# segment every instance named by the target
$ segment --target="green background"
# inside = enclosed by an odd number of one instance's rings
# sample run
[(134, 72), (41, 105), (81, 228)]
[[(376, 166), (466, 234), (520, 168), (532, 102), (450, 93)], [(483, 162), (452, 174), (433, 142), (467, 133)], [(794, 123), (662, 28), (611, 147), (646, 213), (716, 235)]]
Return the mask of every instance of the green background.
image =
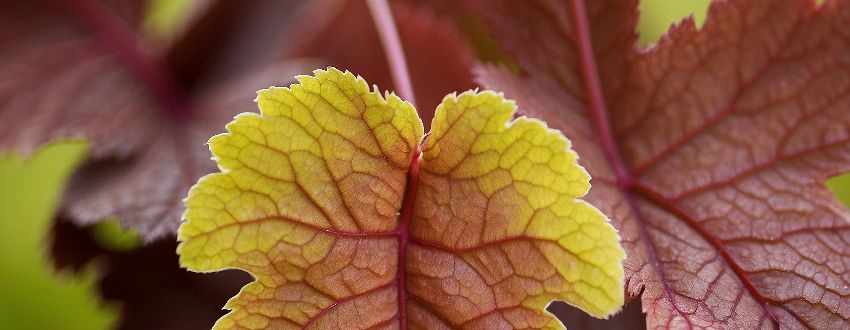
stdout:
[[(73, 169), (86, 156), (86, 145), (82, 142), (61, 142), (47, 146), (26, 161), (19, 155), (0, 155), (0, 329), (104, 329), (115, 323), (119, 307), (99, 301), (93, 287), (97, 277), (97, 268), (91, 267), (81, 275), (55, 274), (45, 258), (44, 239), (64, 183)], [(641, 2), (641, 16), (639, 26), (642, 44), (646, 45), (660, 37), (672, 21), (676, 22), (693, 12), (698, 25), (704, 20), (709, 0), (645, 0)], [(163, 33), (178, 20), (186, 7), (178, 9), (151, 8), (148, 22), (157, 33)], [(97, 228), (103, 239), (117, 248), (131, 246), (137, 242), (137, 237), (122, 232), (113, 220)], [(850, 174), (827, 181), (827, 186), (850, 206)], [(155, 1), (156, 6), (173, 6), (175, 2)]]

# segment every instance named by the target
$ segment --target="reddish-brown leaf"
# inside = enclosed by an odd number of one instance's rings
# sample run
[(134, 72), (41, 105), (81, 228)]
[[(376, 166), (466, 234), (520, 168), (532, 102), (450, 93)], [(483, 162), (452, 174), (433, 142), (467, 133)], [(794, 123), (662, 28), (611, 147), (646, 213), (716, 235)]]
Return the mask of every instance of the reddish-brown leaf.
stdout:
[(594, 179), (589, 199), (611, 217), (620, 230), (627, 250), (627, 292), (633, 296), (640, 294), (649, 327), (770, 328), (847, 328), (850, 310), (850, 215), (822, 185), (828, 177), (850, 170), (850, 22), (850, 1), (828, 1), (819, 7), (812, 1), (720, 1), (713, 4), (704, 28), (698, 31), (690, 19), (673, 29), (657, 46), (644, 51), (635, 48), (636, 1), (575, 1), (483, 2), (479, 9), (486, 17), (492, 32), (520, 66), (520, 76), (492, 66), (481, 66), (479, 80), (485, 87), (502, 90), (527, 112), (545, 119), (570, 138)]
[(172, 78), (169, 70), (141, 49), (132, 26), (124, 17), (131, 15), (91, 0), (67, 1), (42, 1), (30, 3), (2, 3), (0, 9), (0, 78), (0, 122), (10, 125), (0, 133), (0, 150), (18, 149), (27, 155), (44, 143), (58, 139), (85, 139), (90, 142), (91, 154), (88, 163), (76, 172), (68, 187), (60, 212), (79, 224), (88, 224), (117, 216), (124, 225), (139, 230), (147, 240), (175, 233), (183, 208), (181, 200), (197, 177), (215, 170), (204, 145), (205, 141), (241, 109), (249, 109), (257, 89), (287, 82), (295, 73), (304, 71), (308, 63), (294, 62), (280, 65), (261, 60), (253, 67), (242, 66), (240, 75), (229, 74), (225, 83), (209, 83), (193, 90), (184, 89)]

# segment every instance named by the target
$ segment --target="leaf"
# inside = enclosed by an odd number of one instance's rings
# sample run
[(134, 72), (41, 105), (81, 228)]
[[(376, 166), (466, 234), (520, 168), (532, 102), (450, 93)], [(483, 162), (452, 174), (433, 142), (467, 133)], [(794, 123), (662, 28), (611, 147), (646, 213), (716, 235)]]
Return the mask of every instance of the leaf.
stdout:
[(521, 71), (519, 75), (486, 65), (479, 68), (479, 82), (517, 99), (527, 113), (544, 118), (570, 138), (596, 183), (587, 199), (611, 217), (622, 235), (628, 258), (625, 264), (628, 296), (640, 295), (649, 328), (847, 328), (850, 317), (850, 214), (823, 186), (827, 178), (850, 170), (850, 134), (848, 60), (850, 2), (829, 0), (819, 7), (811, 1), (714, 1), (702, 30), (697, 30), (690, 19), (675, 27), (653, 49), (635, 49), (636, 1), (576, 1), (564, 2), (487, 2), (478, 11), (487, 17), (493, 34), (513, 56)]
[(845, 205), (850, 206), (850, 173), (846, 173), (842, 175), (832, 178), (825, 183), (832, 193)]
[(226, 76), (228, 84), (201, 84), (185, 89), (171, 77), (159, 58), (150, 58), (133, 43), (137, 40), (132, 24), (125, 21), (109, 7), (92, 0), (64, 2), (4, 2), (0, 7), (3, 31), (0, 35), (0, 52), (5, 60), (0, 65), (0, 122), (15, 124), (0, 133), (0, 151), (16, 149), (28, 155), (44, 143), (59, 139), (85, 139), (90, 142), (91, 152), (87, 163), (75, 173), (67, 189), (60, 214), (83, 226), (117, 216), (124, 226), (136, 228), (147, 242), (176, 231), (183, 208), (179, 201), (199, 177), (215, 169), (202, 145), (208, 136), (232, 117), (241, 104), (246, 106), (253, 95), (244, 91), (284, 82), (280, 79), (301, 71), (306, 62), (292, 61), (281, 63), (261, 61), (237, 75)]
[(616, 232), (602, 213), (579, 199), (587, 192), (589, 176), (577, 163), (568, 140), (539, 121), (522, 117), (510, 121), (516, 106), (493, 92), (472, 92), (447, 96), (437, 110), (430, 135), (423, 142), (423, 127), (413, 107), (392, 94), (381, 95), (350, 73), (331, 69), (315, 71), (315, 76), (298, 76), (299, 84), (259, 91), (257, 100), (261, 113), (243, 113), (227, 126), (228, 133), (214, 136), (208, 144), (222, 172), (205, 176), (190, 190), (184, 222), (178, 232), (180, 263), (191, 270), (205, 272), (236, 268), (251, 272), (256, 278), (225, 306), (233, 311), (218, 321), (215, 328), (357, 328), (407, 326), (418, 328), (560, 328), (560, 323), (543, 309), (552, 300), (564, 300), (602, 318), (620, 309), (623, 298), (621, 261), (624, 257)]
[(46, 262), (42, 240), (49, 227), (52, 218), (51, 209), (56, 203), (62, 182), (70, 173), (74, 165), (83, 156), (84, 146), (79, 145), (52, 145), (25, 162), (16, 155), (0, 157), (0, 213), (2, 217), (0, 224), (0, 263), (3, 269), (0, 273), (0, 328), (5, 329), (104, 329), (115, 323), (118, 312), (114, 306), (104, 304), (91, 290), (98, 279), (95, 267), (82, 267), (76, 276), (57, 276)]

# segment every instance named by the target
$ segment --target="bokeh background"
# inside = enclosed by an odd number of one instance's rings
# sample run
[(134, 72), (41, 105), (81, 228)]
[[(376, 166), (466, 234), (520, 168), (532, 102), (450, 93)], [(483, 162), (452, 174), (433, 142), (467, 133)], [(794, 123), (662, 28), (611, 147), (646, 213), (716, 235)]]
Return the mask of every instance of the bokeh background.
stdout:
[[(79, 274), (56, 273), (47, 259), (47, 248), (45, 244), (57, 202), (68, 176), (86, 155), (87, 147), (85, 141), (59, 141), (44, 147), (31, 158), (26, 159), (14, 154), (0, 155), (0, 329), (107, 329), (114, 325), (120, 308), (114, 303), (101, 301), (97, 294), (95, 285), (98, 275), (96, 262)], [(692, 14), (698, 24), (702, 24), (710, 0), (642, 0), (639, 24), (640, 41), (643, 46), (649, 45), (658, 39), (670, 25)], [(146, 25), (157, 33), (167, 34), (186, 14), (193, 4), (191, 0), (170, 1), (155, 0), (147, 10)], [(132, 232), (122, 230), (114, 220), (96, 225), (94, 238), (102, 245), (118, 251), (132, 248), (140, 243), (139, 237)], [(831, 179), (826, 184), (840, 200), (850, 207), (850, 174)]]

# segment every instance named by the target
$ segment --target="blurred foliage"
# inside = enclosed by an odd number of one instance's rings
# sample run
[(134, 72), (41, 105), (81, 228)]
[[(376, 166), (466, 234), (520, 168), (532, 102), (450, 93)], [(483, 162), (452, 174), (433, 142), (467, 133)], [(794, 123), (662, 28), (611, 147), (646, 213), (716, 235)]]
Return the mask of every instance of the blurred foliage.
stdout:
[(849, 207), (850, 207), (850, 173), (849, 173), (832, 178), (826, 182), (826, 186), (834, 193), (839, 200)]
[(638, 23), (638, 30), (640, 34), (639, 41), (640, 45), (647, 45), (656, 42), (668, 29), (673, 24), (677, 24), (687, 17), (692, 15), (697, 27), (701, 27), (705, 20), (707, 9), (712, 0), (641, 0), (639, 6), (640, 15)]
[[(0, 155), (0, 293), (0, 329), (104, 329), (113, 324), (118, 314), (117, 308), (98, 301), (92, 289), (96, 275), (96, 269), (89, 269), (80, 277), (54, 274), (45, 257), (44, 237), (48, 230), (59, 194), (70, 172), (86, 153), (84, 142), (52, 144), (27, 161), (13, 155)], [(642, 0), (640, 6), (641, 16), (639, 21), (640, 45), (655, 43), (671, 24), (677, 23), (692, 13), (697, 26), (701, 26), (710, 0)], [(167, 36), (177, 30), (182, 17), (190, 13), (192, 1), (153, 0), (144, 24), (152, 33)], [(116, 221), (108, 221), (96, 226), (93, 230), (98, 241), (105, 246), (117, 250), (131, 249), (141, 243), (137, 234), (122, 230)], [(850, 207), (850, 173), (829, 180), (826, 185), (846, 204)]]
[(113, 251), (128, 251), (140, 246), (142, 242), (141, 236), (135, 230), (122, 228), (117, 219), (110, 219), (110, 220), (99, 223), (93, 226), (92, 230), (93, 238), (97, 241), (99, 245)]
[(97, 294), (93, 290), (96, 278), (96, 270), (92, 267), (83, 272), (83, 276), (56, 275), (45, 257), (45, 237), (48, 233), (61, 188), (71, 171), (86, 153), (85, 143), (55, 143), (44, 148), (31, 159), (25, 160), (16, 155), (3, 155), (0, 159), (0, 224), (0, 308), (0, 329), (101, 329), (109, 327), (117, 317), (117, 309), (98, 302)]
[(145, 10), (144, 20), (142, 23), (142, 28), (145, 33), (151, 37), (166, 40), (174, 37), (186, 22), (186, 18), (197, 4), (197, 1), (177, 0), (150, 0)]

